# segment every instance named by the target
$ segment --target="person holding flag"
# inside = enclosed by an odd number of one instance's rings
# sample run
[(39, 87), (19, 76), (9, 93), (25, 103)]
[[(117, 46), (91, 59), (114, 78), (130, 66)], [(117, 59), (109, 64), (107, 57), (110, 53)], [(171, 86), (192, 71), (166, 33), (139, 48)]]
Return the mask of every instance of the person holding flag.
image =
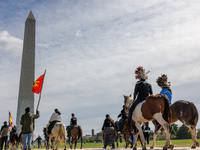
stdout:
[(30, 112), (30, 107), (28, 107), (25, 109), (25, 113), (26, 114), (22, 115), (20, 122), (20, 123), (22, 126), (22, 133), (23, 149), (26, 150), (27, 148), (27, 141), (28, 143), (28, 150), (31, 150), (31, 142), (32, 132), (34, 131), (35, 123), (35, 119), (39, 118), (40, 114), (39, 116), (39, 112), (37, 108), (36, 111), (36, 115), (35, 115), (31, 113)]

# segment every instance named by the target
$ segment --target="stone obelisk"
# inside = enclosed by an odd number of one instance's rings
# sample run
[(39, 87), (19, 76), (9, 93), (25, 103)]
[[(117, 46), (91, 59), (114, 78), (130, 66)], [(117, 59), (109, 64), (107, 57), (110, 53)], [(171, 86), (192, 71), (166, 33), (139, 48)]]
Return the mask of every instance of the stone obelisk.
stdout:
[(34, 94), (32, 91), (32, 86), (34, 82), (35, 72), (35, 27), (36, 21), (33, 15), (32, 11), (30, 11), (30, 12), (25, 23), (24, 38), (23, 45), (23, 49), (21, 67), (20, 81), (19, 90), (18, 100), (17, 115), (17, 121), (16, 119), (17, 127), (17, 132), (20, 133), (21, 131), (21, 127), (20, 122), (21, 116), (25, 113), (25, 109), (26, 107), (30, 107), (30, 112), (33, 113), (34, 113)]

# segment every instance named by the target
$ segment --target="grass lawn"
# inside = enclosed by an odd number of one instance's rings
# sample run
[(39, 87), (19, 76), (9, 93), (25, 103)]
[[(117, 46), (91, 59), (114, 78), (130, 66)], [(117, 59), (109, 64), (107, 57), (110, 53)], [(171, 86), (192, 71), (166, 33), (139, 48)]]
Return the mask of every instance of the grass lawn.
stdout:
[[(184, 139), (182, 140), (171, 140), (172, 144), (176, 147), (191, 147), (193, 143), (191, 139)], [(103, 143), (86, 143), (84, 144), (83, 142), (83, 148), (101, 148), (103, 147)], [(164, 140), (159, 140), (157, 141), (156, 142), (155, 147), (162, 147), (164, 146), (166, 141)], [(119, 141), (119, 147), (125, 147), (125, 142), (120, 143)], [(63, 144), (59, 144), (59, 148), (64, 148), (64, 145)], [(79, 150), (80, 146), (80, 143), (77, 143), (77, 147)], [(152, 139), (149, 144), (149, 145), (146, 146), (149, 147), (150, 147), (152, 143)], [(140, 143), (138, 141), (138, 147), (141, 147)], [(198, 139), (199, 144), (200, 143), (200, 139)], [(69, 148), (69, 146), (67, 143), (67, 148)], [(37, 145), (36, 143), (36, 147), (37, 149)], [(44, 145), (43, 142), (42, 145)], [(116, 143), (115, 144), (116, 146)]]

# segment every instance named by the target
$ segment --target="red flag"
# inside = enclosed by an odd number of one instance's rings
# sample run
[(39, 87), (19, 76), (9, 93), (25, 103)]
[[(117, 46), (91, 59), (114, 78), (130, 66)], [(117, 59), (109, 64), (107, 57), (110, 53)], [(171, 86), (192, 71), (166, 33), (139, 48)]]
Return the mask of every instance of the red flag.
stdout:
[(32, 92), (37, 93), (35, 94), (39, 94), (41, 91), (44, 77), (44, 74), (40, 76), (34, 83), (32, 87)]
[(11, 114), (9, 110), (9, 121), (11, 125), (12, 128), (13, 126), (13, 119)]

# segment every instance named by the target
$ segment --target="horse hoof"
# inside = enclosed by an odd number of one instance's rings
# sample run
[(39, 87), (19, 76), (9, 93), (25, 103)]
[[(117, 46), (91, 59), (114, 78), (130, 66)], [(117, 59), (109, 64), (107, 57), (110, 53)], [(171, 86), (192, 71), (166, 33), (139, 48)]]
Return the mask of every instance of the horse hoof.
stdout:
[(152, 147), (151, 145), (150, 149), (154, 149), (153, 145)]
[(133, 150), (137, 150), (136, 146), (135, 148), (134, 146)]
[(170, 149), (173, 150), (174, 146), (175, 145), (170, 145)]
[(142, 148), (142, 150), (146, 150), (146, 146), (145, 148)]
[(196, 145), (195, 147), (194, 145), (190, 148), (195, 149), (196, 149)]
[(199, 143), (197, 142), (196, 141), (196, 146), (199, 147)]

